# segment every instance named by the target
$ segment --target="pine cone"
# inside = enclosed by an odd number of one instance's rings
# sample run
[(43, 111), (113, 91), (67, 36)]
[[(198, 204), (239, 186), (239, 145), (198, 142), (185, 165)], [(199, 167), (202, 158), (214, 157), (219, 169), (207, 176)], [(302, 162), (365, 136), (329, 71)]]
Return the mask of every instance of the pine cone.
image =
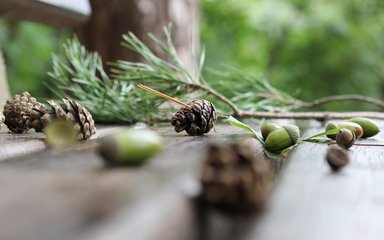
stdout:
[(33, 97), (27, 92), (24, 92), (19, 95), (15, 95), (13, 98), (8, 99), (4, 107), (5, 123), (10, 131), (16, 133), (24, 133), (29, 130), (28, 121), (29, 117), (33, 117), (35, 113), (35, 109), (39, 109), (39, 111), (47, 111), (44, 105), (40, 103)]
[(264, 156), (263, 150), (261, 145), (255, 142), (255, 139), (247, 139), (247, 140), (226, 146), (214, 145), (209, 146), (202, 172), (201, 180), (203, 189), (201, 196), (202, 201), (225, 211), (233, 213), (249, 213), (255, 210), (261, 209), (269, 191), (272, 175), (268, 161)]
[(0, 110), (0, 130), (2, 128), (5, 118), (2, 112)]
[(208, 101), (204, 100), (194, 100), (188, 104), (188, 107), (181, 108), (174, 116), (171, 121), (171, 124), (175, 127), (175, 131), (178, 132), (185, 130), (188, 134), (193, 136), (198, 135), (202, 135), (209, 132), (213, 128), (215, 123), (217, 119), (217, 115), (216, 110), (213, 104)]
[(91, 114), (88, 111), (88, 110), (75, 101), (67, 98), (62, 100), (65, 106), (61, 106), (52, 100), (48, 100), (47, 102), (50, 106), (51, 110), (42, 111), (36, 110), (34, 117), (29, 119), (28, 123), (30, 127), (35, 129), (35, 131), (40, 132), (44, 129), (44, 127), (48, 124), (53, 120), (62, 120), (68, 122), (73, 122), (75, 130), (79, 132), (78, 139), (81, 140), (86, 140), (90, 138), (96, 131), (95, 124)]

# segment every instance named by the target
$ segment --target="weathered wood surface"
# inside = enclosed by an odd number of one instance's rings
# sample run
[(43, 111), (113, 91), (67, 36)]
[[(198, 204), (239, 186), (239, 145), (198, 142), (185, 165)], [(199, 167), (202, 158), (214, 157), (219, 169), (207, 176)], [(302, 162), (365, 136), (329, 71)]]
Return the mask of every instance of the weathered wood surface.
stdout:
[[(384, 147), (353, 146), (349, 152), (351, 163), (341, 172), (336, 174), (331, 172), (325, 160), (327, 146), (305, 143), (298, 147), (295, 152), (291, 155), (290, 160), (280, 177), (275, 191), (270, 200), (267, 211), (247, 239), (262, 239), (275, 240), (279, 239), (292, 240), (306, 240), (335, 239), (339, 240), (368, 239), (383, 239), (384, 231), (382, 225), (384, 221), (384, 166)], [(379, 143), (384, 144), (384, 133), (361, 142), (366, 143)], [(311, 129), (312, 132), (323, 129), (319, 126)]]
[[(158, 133), (164, 137), (166, 144), (165, 150), (145, 165), (134, 168), (108, 169), (104, 167), (100, 158), (93, 150), (92, 143), (67, 151), (58, 152), (45, 148), (42, 135), (33, 133), (17, 136), (6, 133), (6, 129), (0, 130), (0, 187), (2, 194), (0, 201), (0, 239), (136, 239), (277, 239), (338, 239), (381, 239), (384, 233), (381, 223), (384, 222), (384, 192), (381, 187), (384, 181), (383, 169), (384, 165), (383, 150), (379, 147), (353, 147), (350, 152), (351, 164), (337, 174), (332, 173), (324, 161), (324, 157), (327, 146), (304, 143), (291, 153), (289, 160), (278, 177), (274, 191), (269, 200), (265, 212), (258, 216), (239, 217), (226, 215), (214, 210), (197, 209), (190, 198), (198, 193), (198, 184), (197, 180), (206, 144), (210, 141), (228, 141), (235, 135), (244, 135), (245, 131), (226, 125), (218, 125), (217, 134), (213, 132), (203, 137), (193, 137), (174, 133), (170, 127), (154, 128)], [(362, 142), (384, 143), (384, 135), (380, 135)], [(314, 122), (307, 134), (321, 131), (323, 127)], [(99, 129), (99, 137), (117, 129), (108, 127)], [(9, 150), (12, 145), (24, 154)]]
[(9, 19), (16, 20), (32, 21), (49, 25), (55, 27), (75, 27), (85, 23), (88, 18), (88, 14), (75, 9), (47, 3), (48, 1), (44, 2), (36, 0), (0, 0), (0, 17)]
[[(0, 189), (7, 196), (0, 199), (0, 239), (137, 239), (163, 239), (196, 239), (196, 228), (193, 204), (189, 196), (195, 196), (199, 188), (196, 181), (205, 145), (209, 141), (226, 139), (242, 130), (218, 126), (217, 130), (221, 134), (211, 134), (205, 137), (191, 137), (181, 134), (177, 134), (170, 128), (156, 129), (164, 138), (167, 144), (163, 152), (147, 164), (138, 168), (108, 169), (104, 168), (101, 159), (92, 149), (86, 145), (72, 151), (55, 151), (45, 148), (42, 135), (34, 133), (23, 135), (8, 134), (4, 128), (0, 133), (3, 147), (11, 144), (25, 154), (29, 153), (31, 147), (37, 147), (39, 151), (32, 150), (32, 154), (22, 156), (8, 147), (0, 149), (2, 162), (0, 170)], [(99, 130), (99, 136), (107, 133), (111, 128)]]

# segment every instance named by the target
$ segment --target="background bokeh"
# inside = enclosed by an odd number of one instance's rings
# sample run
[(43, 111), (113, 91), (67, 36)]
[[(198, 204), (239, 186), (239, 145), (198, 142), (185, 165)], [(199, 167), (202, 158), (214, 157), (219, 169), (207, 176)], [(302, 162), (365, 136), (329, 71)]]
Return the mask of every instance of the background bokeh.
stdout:
[[(384, 0), (341, 0), (337, 1), (323, 0), (274, 0), (201, 0), (201, 41), (206, 50), (206, 66), (218, 68), (226, 64), (237, 66), (244, 71), (265, 75), (272, 85), (304, 100), (309, 100), (333, 94), (361, 94), (383, 99), (384, 81)], [(27, 90), (36, 96), (48, 96), (49, 92), (42, 83), (48, 78), (52, 52), (60, 53), (62, 43), (71, 33), (61, 32), (38, 24), (0, 20), (0, 44), (6, 58), (8, 78), (12, 94)], [(368, 105), (352, 103), (335, 104), (322, 107), (329, 110), (375, 109)], [(209, 72), (205, 73), (209, 80)]]

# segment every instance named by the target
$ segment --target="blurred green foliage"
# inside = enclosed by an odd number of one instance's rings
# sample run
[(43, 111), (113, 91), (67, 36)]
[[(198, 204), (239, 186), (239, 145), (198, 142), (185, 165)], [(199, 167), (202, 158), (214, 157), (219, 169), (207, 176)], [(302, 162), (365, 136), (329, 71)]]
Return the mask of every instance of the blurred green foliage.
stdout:
[[(206, 62), (209, 67), (219, 63), (223, 63), (238, 66), (245, 70), (263, 74), (268, 78), (272, 85), (305, 100), (309, 100), (335, 94), (361, 94), (379, 98), (383, 98), (384, 80), (384, 0), (341, 0), (337, 1), (319, 0), (202, 0), (203, 11), (202, 22), (202, 41), (207, 50)], [(366, 107), (362, 104), (351, 103), (349, 104), (334, 104), (326, 109), (344, 108), (352, 109)]]
[(42, 83), (48, 79), (47, 71), (51, 69), (51, 54), (61, 47), (60, 36), (55, 29), (43, 25), (27, 22), (20, 22), (1, 20), (0, 23), (0, 45), (3, 52), (7, 67), (7, 76), (11, 93), (12, 94), (16, 94), (26, 90), (35, 96), (47, 96), (49, 92)]
[[(361, 94), (383, 99), (384, 81), (384, 1), (380, 0), (252, 0), (201, 0), (202, 10), (201, 33), (202, 42), (206, 49), (206, 66), (221, 68), (223, 64), (238, 66), (243, 70), (263, 75), (268, 78), (272, 85), (295, 96), (304, 100), (309, 100), (333, 94)], [(61, 51), (63, 35), (48, 27), (31, 23), (0, 20), (0, 45), (5, 55), (11, 92), (14, 94), (26, 90), (37, 96), (45, 96), (49, 93), (42, 84), (47, 78), (47, 72), (51, 67), (51, 53)], [(327, 105), (326, 109), (336, 109), (343, 110), (367, 107), (362, 104), (351, 103)], [(241, 79), (235, 83), (241, 91)], [(247, 85), (245, 91), (251, 91)]]

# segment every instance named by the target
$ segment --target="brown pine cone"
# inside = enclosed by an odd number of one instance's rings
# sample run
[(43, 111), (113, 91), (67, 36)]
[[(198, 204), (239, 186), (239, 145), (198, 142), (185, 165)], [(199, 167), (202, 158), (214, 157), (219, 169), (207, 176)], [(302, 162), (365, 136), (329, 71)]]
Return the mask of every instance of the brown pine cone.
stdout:
[(5, 118), (1, 110), (0, 112), (0, 130), (2, 128)]
[(203, 202), (214, 206), (227, 212), (236, 213), (248, 213), (262, 208), (266, 197), (270, 187), (272, 175), (269, 162), (264, 156), (263, 149), (261, 145), (254, 139), (248, 139), (231, 145), (223, 146), (214, 144), (209, 146), (207, 154), (204, 163), (201, 177), (202, 189), (201, 198)]
[(15, 95), (15, 96), (7, 100), (6, 105), (5, 103), (4, 109), (5, 123), (10, 131), (16, 133), (24, 133), (28, 131), (30, 127), (28, 125), (28, 119), (35, 114), (35, 109), (38, 109), (40, 111), (47, 111), (44, 105), (40, 103), (33, 97), (27, 92), (24, 92), (19, 95)]
[(29, 119), (29, 126), (35, 129), (35, 131), (40, 132), (44, 129), (44, 127), (48, 124), (53, 120), (61, 120), (73, 123), (75, 130), (79, 131), (78, 140), (86, 140), (96, 133), (96, 129), (95, 124), (91, 114), (88, 111), (88, 110), (75, 101), (67, 98), (62, 100), (65, 106), (61, 106), (51, 99), (46, 102), (51, 106), (51, 110), (47, 111), (37, 111), (35, 117)]
[(171, 124), (173, 125), (176, 132), (180, 132), (184, 130), (190, 135), (194, 136), (197, 135), (202, 135), (209, 132), (213, 128), (215, 123), (217, 119), (217, 115), (216, 110), (213, 104), (208, 101), (204, 100), (194, 100), (188, 104), (188, 107), (184, 107), (179, 110), (174, 116), (171, 120)]

